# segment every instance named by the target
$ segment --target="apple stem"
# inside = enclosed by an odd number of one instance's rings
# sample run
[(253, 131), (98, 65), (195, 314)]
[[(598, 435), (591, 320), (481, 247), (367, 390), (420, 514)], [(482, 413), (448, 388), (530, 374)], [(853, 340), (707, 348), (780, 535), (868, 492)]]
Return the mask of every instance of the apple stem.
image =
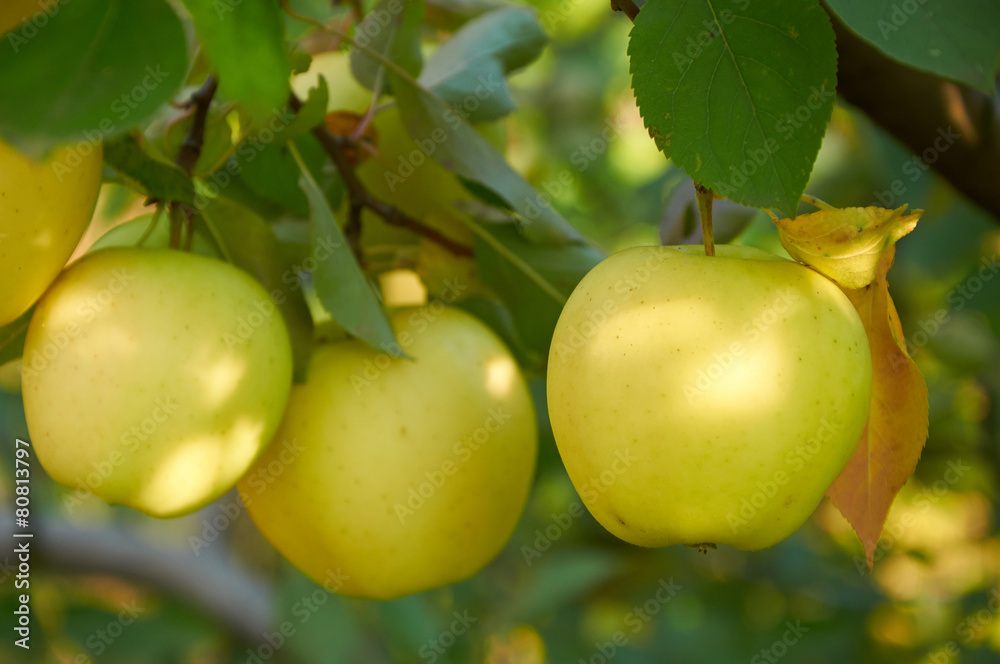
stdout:
[(696, 196), (701, 222), (705, 252), (705, 256), (715, 256), (715, 250), (712, 220), (712, 213), (714, 200), (715, 196), (712, 190), (700, 184), (695, 183)]
[(807, 194), (803, 194), (800, 199), (800, 200), (820, 209), (826, 211), (835, 211), (837, 208), (829, 204), (814, 196)]

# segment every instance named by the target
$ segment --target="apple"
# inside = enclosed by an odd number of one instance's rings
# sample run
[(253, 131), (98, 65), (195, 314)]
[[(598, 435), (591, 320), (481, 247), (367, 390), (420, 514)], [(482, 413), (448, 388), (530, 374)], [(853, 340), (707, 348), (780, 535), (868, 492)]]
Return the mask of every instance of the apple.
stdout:
[(85, 150), (67, 146), (56, 150), (43, 163), (33, 161), (5, 142), (0, 141), (0, 236), (0, 326), (8, 324), (26, 311), (41, 295), (63, 268), (87, 228), (95, 207), (102, 176), (102, 151), (100, 146), (87, 145)]
[(243, 271), (220, 261), (175, 250), (111, 248), (88, 255), (68, 268), (39, 302), (28, 328), (22, 367), (23, 400), (28, 427), (39, 462), (53, 479), (77, 490), (77, 496), (93, 493), (110, 503), (126, 505), (152, 516), (165, 518), (192, 512), (227, 492), (264, 451), (280, 421), (292, 381), (292, 361), (289, 337), (280, 313), (262, 286)]
[[(112, 247), (170, 248), (170, 221), (165, 213), (161, 217), (151, 229), (154, 214), (146, 214), (113, 227), (103, 234), (88, 250), (92, 252)], [(209, 257), (223, 259), (212, 238), (197, 225), (190, 245), (192, 253)]]
[(411, 359), (394, 358), (354, 339), (316, 347), (305, 384), (294, 386), (285, 417), (271, 447), (239, 484), (240, 495), (257, 527), (290, 562), (320, 584), (334, 574), (347, 577), (340, 594), (379, 599), (394, 598), (463, 580), (485, 566), (506, 544), (524, 508), (533, 476), (537, 444), (536, 418), (528, 388), (511, 354), (490, 329), (468, 314), (439, 304), (395, 310), (390, 316), (401, 347)]
[(308, 70), (293, 77), (291, 85), (294, 93), (302, 99), (306, 99), (310, 90), (318, 85), (320, 75), (326, 80), (328, 87), (328, 111), (348, 110), (358, 114), (364, 114), (371, 104), (373, 95), (355, 79), (350, 68), (350, 57), (348, 51), (331, 51), (314, 54)]
[(616, 253), (595, 267), (572, 292), (554, 331), (548, 367), (548, 406), (555, 440), (570, 477), (594, 518), (618, 538), (642, 546), (727, 544), (747, 551), (767, 547), (787, 537), (809, 517), (853, 453), (866, 422), (871, 391), (872, 369), (865, 329), (850, 301), (834, 283), (807, 267), (753, 248), (720, 244), (715, 257), (706, 257), (701, 247), (638, 247)]

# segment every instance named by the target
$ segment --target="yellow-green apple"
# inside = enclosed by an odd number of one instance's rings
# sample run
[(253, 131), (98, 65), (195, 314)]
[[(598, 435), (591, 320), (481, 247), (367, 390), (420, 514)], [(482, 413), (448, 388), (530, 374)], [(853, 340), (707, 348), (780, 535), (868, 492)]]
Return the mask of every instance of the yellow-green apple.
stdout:
[(554, 331), (548, 367), (548, 404), (553, 433), (570, 477), (595, 519), (617, 537), (642, 546), (725, 544), (749, 550), (770, 546), (791, 534), (813, 512), (854, 451), (867, 418), (873, 372), (865, 330), (851, 302), (831, 281), (802, 265), (753, 248), (721, 245), (714, 257), (706, 257), (701, 247), (639, 247), (616, 253), (595, 267), (572, 293)]
[(110, 503), (123, 504), (155, 517), (173, 517), (199, 508), (228, 491), (262, 453), (280, 422), (291, 384), (292, 364), (289, 336), (280, 313), (262, 286), (243, 271), (220, 261), (174, 250), (111, 248), (88, 255), (68, 268), (39, 302), (28, 329), (22, 368), (22, 389), (28, 428), (40, 463), (52, 478), (84, 494), (93, 493)]
[(385, 600), (463, 580), (485, 566), (505, 545), (524, 507), (533, 475), (537, 443), (536, 420), (528, 387), (507, 348), (487, 327), (467, 313), (438, 304), (397, 310), (390, 316), (401, 348), (411, 359), (394, 358), (355, 339), (321, 346), (314, 351), (306, 384), (294, 385), (285, 417), (271, 447), (239, 485), (241, 495), (257, 527), (285, 557), (320, 584), (334, 574), (343, 581), (339, 593)]
[(320, 76), (326, 80), (328, 87), (328, 111), (348, 110), (358, 114), (363, 114), (371, 104), (373, 95), (356, 80), (351, 72), (349, 51), (332, 51), (313, 54), (309, 69), (293, 77), (292, 82), (292, 89), (302, 100), (307, 97), (310, 89), (316, 87)]
[[(165, 214), (153, 225), (153, 214), (146, 214), (113, 227), (101, 236), (88, 250), (92, 252), (112, 247), (170, 248), (170, 222)], [(216, 246), (209, 236), (196, 227), (192, 240), (190, 251), (195, 254), (216, 258), (222, 258)]]
[(99, 145), (68, 146), (55, 150), (45, 161), (36, 162), (0, 140), (0, 271), (0, 326), (5, 325), (24, 313), (39, 297), (52, 282), (68, 260), (90, 222), (100, 187), (102, 168), (102, 151)]

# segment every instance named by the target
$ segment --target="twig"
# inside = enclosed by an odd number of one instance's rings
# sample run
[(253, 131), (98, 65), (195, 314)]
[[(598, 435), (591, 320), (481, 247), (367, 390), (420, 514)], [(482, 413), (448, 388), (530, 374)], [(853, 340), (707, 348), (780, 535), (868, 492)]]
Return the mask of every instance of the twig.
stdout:
[(366, 264), (365, 257), (360, 245), (362, 228), (362, 218), (363, 206), (356, 201), (352, 200), (349, 206), (348, 220), (344, 229), (345, 238), (354, 253), (357, 260), (363, 268)]
[(800, 200), (820, 209), (824, 211), (835, 211), (837, 208), (821, 200), (814, 196), (807, 194), (802, 194)]
[[(352, 163), (344, 151), (351, 144), (347, 139), (335, 135), (322, 126), (317, 126), (311, 131), (330, 157), (348, 192), (352, 212), (365, 208), (369, 209), (390, 225), (407, 229), (442, 246), (453, 254), (459, 256), (472, 256), (473, 252), (471, 248), (452, 239), (433, 228), (409, 216), (397, 208), (374, 197), (359, 179)], [(302, 102), (292, 93), (289, 103), (293, 111), (298, 112), (302, 107)]]
[(699, 183), (694, 183), (694, 187), (696, 191), (696, 197), (703, 235), (704, 248), (706, 256), (715, 256), (715, 250), (712, 217), (714, 198), (714, 192), (710, 189)]
[[(242, 640), (252, 644), (260, 642), (264, 634), (275, 628), (274, 590), (260, 579), (243, 572), (224, 557), (222, 551), (208, 550), (198, 555), (173, 548), (163, 548), (140, 537), (135, 531), (122, 528), (85, 528), (60, 518), (49, 516), (42, 520), (36, 532), (39, 553), (53, 568), (65, 572), (84, 574), (106, 574), (130, 580), (166, 592), (219, 621)], [(0, 515), (0, 532), (11, 533), (14, 524), (10, 517)]]
[(634, 24), (635, 20), (639, 12), (639, 7), (631, 0), (610, 0), (612, 11), (623, 11)]
[(205, 127), (209, 108), (218, 86), (218, 81), (213, 73), (199, 89), (192, 94), (187, 105), (194, 108), (192, 123), (180, 147), (175, 162), (186, 174), (191, 175), (200, 156), (204, 141)]

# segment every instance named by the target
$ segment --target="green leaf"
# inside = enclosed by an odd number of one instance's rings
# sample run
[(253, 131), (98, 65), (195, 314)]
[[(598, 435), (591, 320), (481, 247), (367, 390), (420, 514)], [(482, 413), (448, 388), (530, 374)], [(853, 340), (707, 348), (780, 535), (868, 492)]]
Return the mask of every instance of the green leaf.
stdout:
[(276, 0), (241, 0), (237, 2), (220, 2), (216, 0), (181, 0), (191, 13), (203, 50), (218, 74), (220, 93), (238, 102), (249, 115), (254, 124), (261, 125), (272, 115), (286, 105), (289, 93), (290, 62), (284, 46), (283, 16)]
[(309, 90), (309, 94), (301, 109), (296, 114), (291, 123), (279, 134), (279, 138), (286, 141), (308, 133), (315, 127), (323, 125), (326, 112), (329, 94), (328, 84), (323, 76), (317, 78), (317, 86)]
[(634, 24), (628, 50), (636, 97), (645, 125), (659, 148), (695, 180), (726, 197), (749, 206), (779, 208), (791, 217), (806, 185), (832, 111), (836, 84), (836, 52), (831, 22), (816, 0), (767, 2), (726, 3), (713, 0), (665, 0), (644, 4)]
[[(381, 0), (378, 4), (369, 12), (358, 26), (355, 35), (355, 42), (359, 45), (386, 57), (411, 75), (416, 76), (420, 71), (423, 62), (420, 47), (420, 31), (426, 10), (423, 0)], [(351, 69), (354, 76), (361, 84), (371, 90), (375, 88), (379, 70), (383, 67), (382, 63), (365, 51), (354, 48), (351, 53)]]
[(141, 123), (182, 86), (187, 72), (187, 45), (181, 22), (165, 0), (106, 0), (101, 2), (78, 0), (63, 3), (32, 39), (13, 40), (17, 30), (7, 36), (10, 48), (0, 49), (0, 134), (24, 151), (39, 157), (57, 144), (77, 140), (95, 142)]
[(468, 113), (467, 119), (472, 122), (493, 121), (516, 109), (504, 78), (510, 72), (525, 66), (539, 57), (547, 42), (547, 37), (534, 12), (529, 9), (510, 7), (485, 14), (467, 23), (439, 47), (429, 59), (419, 78), (420, 83), (449, 104)]
[(583, 242), (583, 237), (548, 202), (546, 196), (538, 192), (513, 169), (499, 152), (462, 117), (412, 78), (397, 68), (390, 67), (386, 69), (393, 86), (402, 118), (410, 135), (421, 146), (421, 151), (461, 178), (479, 183), (493, 191), (517, 212), (526, 236), (530, 239), (548, 243)]
[[(474, 245), (478, 271), (482, 279), (504, 302), (511, 313), (519, 338), (526, 348), (541, 355), (547, 353), (555, 326), (562, 309), (563, 302), (555, 299), (493, 246), (483, 241), (477, 234)], [(488, 226), (488, 232), (564, 296), (568, 296), (587, 272), (607, 256), (599, 250), (588, 245), (541, 245), (528, 242), (513, 225)]]
[[(260, 140), (248, 140), (239, 147), (225, 170), (234, 174), (231, 181), (215, 173), (207, 179), (218, 186), (223, 195), (238, 201), (263, 215), (281, 216), (284, 210), (300, 217), (307, 217), (309, 213), (308, 201), (299, 186), (298, 169), (286, 143), (275, 140), (267, 144)], [(309, 136), (300, 136), (295, 142), (313, 173), (320, 173), (325, 156), (318, 143)]]
[(331, 317), (352, 335), (365, 341), (374, 348), (395, 355), (401, 355), (394, 333), (374, 288), (367, 280), (330, 208), (329, 204), (294, 144), (290, 143), (290, 150), (301, 172), (300, 185), (308, 200), (311, 211), (311, 243), (316, 264), (313, 276), (317, 296)]
[(5, 364), (22, 356), (28, 327), (34, 308), (34, 306), (18, 318), (5, 326), (0, 327), (0, 367)]
[(992, 96), (994, 88), (994, 77), (1000, 58), (1000, 5), (994, 0), (925, 0), (906, 2), (895, 0), (868, 0), (861, 2), (846, 0), (828, 0), (827, 5), (851, 30), (891, 57), (912, 67), (968, 84)]
[(250, 210), (229, 200), (220, 197), (209, 200), (201, 211), (201, 216), (227, 261), (248, 272), (262, 284), (282, 313), (291, 338), (296, 382), (304, 380), (312, 346), (313, 334), (312, 319), (306, 303), (295, 266), (287, 262), (285, 252), (271, 227)]
[(191, 203), (194, 199), (194, 187), (191, 180), (175, 165), (158, 160), (146, 152), (132, 134), (123, 134), (104, 143), (104, 161), (145, 195), (153, 197), (165, 202), (172, 201)]

